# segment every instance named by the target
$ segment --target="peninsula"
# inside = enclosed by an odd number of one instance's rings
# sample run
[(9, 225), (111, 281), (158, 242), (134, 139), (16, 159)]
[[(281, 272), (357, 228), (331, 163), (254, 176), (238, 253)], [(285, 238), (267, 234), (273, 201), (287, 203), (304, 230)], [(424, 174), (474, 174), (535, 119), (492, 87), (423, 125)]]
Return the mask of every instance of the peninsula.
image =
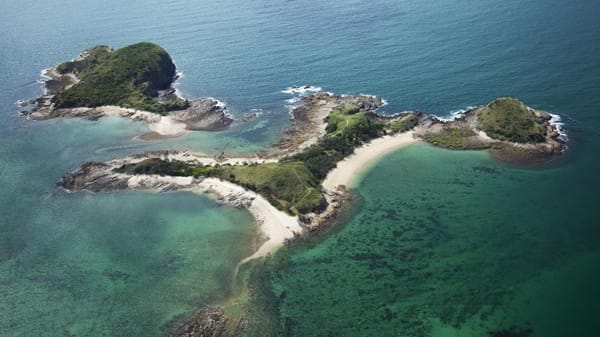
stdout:
[(190, 101), (177, 96), (173, 84), (177, 77), (176, 68), (169, 54), (161, 47), (153, 43), (141, 42), (114, 50), (107, 46), (97, 46), (86, 50), (73, 60), (59, 64), (44, 71), (46, 94), (32, 101), (35, 107), (23, 113), (34, 119), (47, 119), (61, 117), (82, 117), (90, 119), (97, 119), (106, 116), (117, 116), (147, 122), (152, 132), (142, 135), (141, 139), (150, 139), (180, 136), (188, 130), (221, 130), (229, 126), (233, 120), (226, 114), (223, 104), (213, 99), (205, 99)]
[[(376, 111), (382, 104), (381, 98), (361, 95), (345, 96), (319, 92), (301, 98), (302, 105), (294, 109), (292, 124), (269, 153), (250, 157), (209, 157), (191, 153), (173, 151), (151, 152), (101, 163), (89, 162), (64, 177), (58, 184), (69, 191), (108, 191), (132, 189), (165, 192), (176, 190), (186, 190), (213, 196), (221, 202), (240, 208), (246, 208), (255, 218), (261, 229), (263, 240), (252, 255), (245, 258), (239, 265), (270, 255), (287, 242), (303, 237), (310, 237), (329, 228), (343, 211), (352, 194), (349, 190), (357, 174), (394, 150), (421, 141), (451, 149), (488, 149), (498, 159), (519, 163), (551, 158), (567, 149), (558, 126), (551, 123), (552, 115), (526, 107), (522, 102), (511, 98), (501, 98), (469, 111), (455, 120), (445, 122), (417, 111), (409, 111), (383, 116)], [(255, 303), (260, 276), (260, 263), (257, 268), (246, 269), (243, 285), (231, 301), (219, 307), (204, 306), (193, 315), (176, 324), (170, 336), (238, 336), (241, 332), (252, 328), (252, 322), (264, 321), (268, 304)]]
[(59, 184), (67, 190), (109, 191), (127, 189), (140, 189), (166, 191), (181, 189), (214, 195), (220, 200), (238, 207), (249, 209), (261, 224), (266, 241), (251, 258), (266, 255), (298, 235), (322, 230), (334, 220), (349, 196), (347, 189), (358, 173), (391, 151), (421, 140), (435, 145), (453, 149), (489, 149), (497, 158), (520, 163), (549, 158), (567, 149), (557, 127), (550, 122), (551, 117), (544, 112), (528, 108), (520, 101), (510, 98), (500, 98), (486, 105), (467, 112), (464, 116), (453, 121), (445, 122), (419, 112), (409, 111), (383, 116), (376, 111), (382, 104), (381, 98), (361, 95), (347, 96), (324, 93), (318, 93), (304, 97), (301, 105), (293, 110), (293, 124), (284, 134), (271, 153), (255, 157), (213, 158), (186, 152), (151, 152), (101, 163), (94, 162), (86, 163), (78, 170), (64, 177)]

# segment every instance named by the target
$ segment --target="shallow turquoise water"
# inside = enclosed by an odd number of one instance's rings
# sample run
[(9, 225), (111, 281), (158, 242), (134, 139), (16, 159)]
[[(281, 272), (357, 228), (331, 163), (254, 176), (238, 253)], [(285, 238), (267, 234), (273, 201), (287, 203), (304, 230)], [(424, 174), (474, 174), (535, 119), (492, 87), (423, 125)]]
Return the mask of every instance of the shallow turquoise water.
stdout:
[[(277, 290), (288, 294), (282, 308), (297, 336), (310, 332), (350, 335), (363, 329), (371, 335), (398, 335), (399, 331), (447, 336), (460, 326), (466, 336), (511, 324), (530, 325), (537, 336), (589, 335), (597, 330), (598, 230), (596, 213), (599, 158), (600, 51), (597, 1), (534, 0), (530, 1), (399, 1), (395, 0), (315, 2), (303, 1), (120, 1), (26, 0), (0, 3), (0, 330), (4, 336), (21, 336), (27, 328), (41, 336), (160, 336), (167, 321), (204, 303), (213, 303), (227, 295), (234, 264), (248, 251), (256, 227), (248, 214), (190, 194), (117, 193), (109, 195), (67, 194), (55, 188), (56, 180), (86, 160), (104, 160), (152, 149), (188, 149), (209, 153), (254, 153), (275, 140), (288, 121), (287, 96), (280, 91), (290, 85), (316, 85), (333, 92), (379, 94), (388, 100), (387, 113), (413, 108), (440, 115), (510, 94), (563, 117), (570, 137), (570, 152), (554, 167), (535, 171), (509, 168), (493, 163), (484, 152), (450, 152), (416, 145), (391, 156), (374, 169), (358, 187), (365, 205), (347, 225), (314, 248), (300, 247), (292, 253), (293, 264), (275, 283)], [(40, 95), (39, 71), (74, 56), (87, 47), (103, 43), (117, 47), (145, 39), (165, 46), (184, 75), (178, 87), (189, 98), (213, 96), (226, 102), (236, 117), (252, 109), (263, 109), (263, 115), (251, 123), (236, 123), (231, 130), (217, 133), (194, 133), (180, 139), (145, 142), (132, 138), (148, 130), (143, 124), (109, 118), (98, 122), (75, 120), (32, 122), (19, 117), (15, 101)], [(476, 318), (489, 311), (483, 328)]]
[(483, 336), (513, 326), (532, 329), (534, 336), (555, 336), (584, 335), (599, 328), (596, 283), (600, 278), (598, 267), (600, 232), (593, 215), (585, 211), (597, 204), (593, 198), (581, 199), (559, 192), (562, 188), (583, 189), (585, 185), (569, 168), (541, 170), (519, 170), (496, 164), (483, 152), (452, 152), (420, 144), (401, 150), (387, 158), (366, 175), (355, 191), (363, 197), (362, 209), (341, 229), (313, 247), (291, 250), (287, 267), (277, 270), (273, 285), (283, 302), (281, 308), (282, 316), (293, 336)]
[(52, 196), (52, 201), (43, 202), (40, 206), (48, 209), (46, 202), (57, 203), (71, 212), (50, 212), (42, 210), (33, 214), (27, 234), (14, 228), (13, 234), (19, 234), (20, 246), (4, 252), (10, 254), (0, 268), (0, 310), (3, 314), (1, 324), (3, 336), (27, 336), (31, 335), (54, 336), (158, 336), (166, 334), (173, 318), (194, 310), (202, 304), (219, 302), (227, 295), (232, 282), (231, 270), (239, 260), (250, 252), (247, 246), (231, 244), (248, 241), (253, 233), (242, 223), (251, 223), (250, 217), (242, 211), (221, 212), (214, 201), (184, 193), (161, 195), (142, 193)]
[(66, 193), (54, 185), (63, 174), (74, 169), (84, 160), (104, 160), (143, 150), (145, 144), (130, 139), (145, 128), (140, 125), (116, 119), (108, 119), (99, 123), (77, 120), (51, 121), (21, 125), (7, 133), (0, 134), (0, 187), (0, 314), (0, 336), (164, 336), (176, 319), (180, 319), (202, 305), (218, 303), (231, 294), (234, 268), (241, 259), (251, 254), (256, 228), (254, 221), (248, 212), (221, 205), (208, 198), (187, 193), (154, 193), (126, 192), (110, 194)]

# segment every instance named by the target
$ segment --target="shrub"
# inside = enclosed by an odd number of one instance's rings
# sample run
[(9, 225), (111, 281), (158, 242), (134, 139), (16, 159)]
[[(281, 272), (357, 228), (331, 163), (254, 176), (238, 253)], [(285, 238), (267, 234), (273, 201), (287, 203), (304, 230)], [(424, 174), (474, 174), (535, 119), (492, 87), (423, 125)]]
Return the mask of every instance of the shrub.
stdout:
[(57, 71), (64, 74), (71, 72), (77, 75), (80, 81), (68, 89), (58, 93), (53, 100), (58, 108), (89, 107), (95, 107), (105, 105), (114, 105), (161, 113), (183, 109), (188, 106), (188, 102), (178, 98), (162, 103), (154, 99), (160, 90), (169, 89), (175, 75), (175, 65), (167, 52), (156, 44), (144, 42), (121, 48), (113, 52), (106, 47), (101, 46), (90, 49), (88, 57), (82, 60), (66, 62), (57, 67)]

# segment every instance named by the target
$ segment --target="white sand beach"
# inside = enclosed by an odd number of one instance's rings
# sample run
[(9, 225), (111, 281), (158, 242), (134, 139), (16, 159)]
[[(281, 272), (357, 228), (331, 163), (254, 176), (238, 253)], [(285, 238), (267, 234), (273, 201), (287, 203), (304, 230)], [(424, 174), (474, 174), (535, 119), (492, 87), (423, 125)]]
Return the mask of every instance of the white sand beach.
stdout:
[[(153, 190), (159, 192), (166, 192), (176, 190), (185, 190), (200, 194), (206, 194), (214, 197), (219, 201), (240, 208), (246, 208), (255, 218), (266, 241), (251, 255), (243, 259), (239, 266), (251, 260), (269, 255), (285, 244), (287, 240), (291, 239), (307, 230), (301, 225), (297, 216), (292, 216), (276, 208), (261, 196), (238, 185), (215, 178), (205, 178), (183, 177), (152, 175), (131, 175), (113, 172), (113, 169), (123, 165), (139, 162), (149, 158), (159, 157), (165, 160), (175, 160), (193, 164), (212, 165), (228, 163), (238, 165), (244, 162), (253, 163), (276, 162), (276, 158), (243, 157), (225, 158), (213, 158), (189, 152), (173, 151), (175, 152), (149, 153), (139, 156), (132, 156), (107, 162), (107, 165), (97, 169), (91, 176), (91, 181), (125, 181), (128, 189), (143, 190)], [(337, 167), (329, 173), (323, 183), (327, 195), (335, 194), (339, 185), (349, 187), (359, 175), (389, 153), (419, 141), (410, 131), (392, 136), (384, 136), (355, 149), (354, 153), (344, 160), (338, 163)], [(326, 218), (327, 211), (316, 216)]]
[(338, 163), (336, 168), (329, 172), (322, 184), (325, 189), (329, 191), (335, 191), (337, 187), (342, 185), (348, 187), (352, 187), (355, 180), (360, 174), (374, 165), (387, 154), (404, 147), (419, 141), (414, 135), (412, 131), (407, 132), (389, 136), (384, 136), (376, 139), (355, 149), (354, 153)]

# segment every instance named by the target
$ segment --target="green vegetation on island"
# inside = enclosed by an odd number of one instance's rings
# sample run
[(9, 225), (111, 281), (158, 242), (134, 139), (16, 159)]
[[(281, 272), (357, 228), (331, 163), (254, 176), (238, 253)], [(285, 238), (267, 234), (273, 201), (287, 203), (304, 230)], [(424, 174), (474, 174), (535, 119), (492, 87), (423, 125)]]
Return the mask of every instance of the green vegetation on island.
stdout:
[(418, 124), (419, 120), (419, 115), (415, 113), (410, 113), (405, 116), (399, 119), (395, 120), (391, 122), (386, 125), (387, 130), (391, 133), (399, 133), (408, 131), (414, 128)]
[(64, 76), (73, 75), (78, 79), (71, 87), (56, 93), (53, 101), (57, 108), (94, 107), (105, 105), (115, 105), (128, 108), (132, 108), (164, 114), (173, 110), (179, 110), (187, 108), (189, 104), (186, 100), (175, 97), (162, 102), (156, 99), (159, 95), (159, 91), (169, 89), (176, 75), (175, 65), (167, 52), (158, 45), (146, 42), (142, 42), (121, 48), (114, 51), (104, 45), (88, 49), (81, 58), (58, 65), (55, 71)]
[(320, 184), (330, 170), (336, 167), (338, 161), (351, 154), (356, 147), (371, 139), (379, 137), (385, 133), (385, 124), (377, 119), (373, 112), (356, 109), (348, 105), (333, 110), (328, 119), (326, 130), (327, 134), (316, 143), (299, 153), (282, 159), (280, 162), (242, 165), (220, 165), (210, 166), (189, 164), (177, 161), (168, 161), (153, 157), (137, 163), (123, 165), (115, 171), (122, 173), (135, 174), (153, 174), (177, 176), (216, 177), (242, 186), (258, 193), (279, 209), (292, 214), (303, 214), (322, 211), (326, 208), (327, 203), (321, 190)]
[(379, 120), (373, 112), (360, 110), (350, 104), (336, 108), (331, 112), (327, 120), (326, 135), (313, 145), (301, 152), (282, 160), (282, 162), (291, 161), (302, 161), (315, 177), (322, 181), (330, 170), (336, 167), (337, 163), (345, 157), (353, 153), (355, 147), (359, 146), (365, 142), (378, 137), (385, 133), (385, 124)]
[(478, 124), (480, 129), (486, 132), (487, 135), (495, 139), (513, 142), (524, 143), (529, 142), (538, 143), (544, 141), (546, 128), (540, 116), (538, 116), (522, 102), (513, 98), (503, 97), (495, 100), (478, 110), (477, 113)]
[[(383, 117), (376, 114), (373, 109), (363, 108), (356, 104), (343, 102), (333, 108), (326, 119), (325, 134), (317, 142), (297, 153), (284, 157), (275, 163), (256, 163), (237, 165), (224, 164), (212, 166), (151, 158), (136, 163), (123, 165), (115, 170), (118, 172), (132, 174), (153, 174), (177, 176), (214, 177), (240, 185), (261, 195), (279, 209), (293, 215), (322, 211), (328, 206), (321, 187), (322, 182), (330, 171), (336, 167), (338, 162), (353, 153), (355, 148), (371, 140), (387, 134), (407, 131), (415, 127), (421, 120), (420, 113), (408, 113), (392, 117)], [(419, 136), (431, 144), (452, 149), (492, 149), (496, 150), (509, 146), (501, 140), (506, 139), (533, 142), (545, 139), (547, 120), (544, 115), (531, 111), (522, 103), (514, 99), (500, 98), (483, 107), (469, 111), (464, 117), (455, 121), (443, 123), (430, 119), (430, 126), (422, 126)], [(478, 132), (482, 129), (491, 136), (486, 137)]]
[[(550, 125), (551, 116), (545, 112), (528, 108), (523, 102), (513, 98), (503, 97), (494, 100), (486, 105), (466, 112), (464, 116), (455, 120), (447, 122), (441, 122), (435, 119), (418, 133), (422, 139), (434, 145), (451, 149), (472, 150), (491, 149), (493, 154), (504, 161), (528, 163), (536, 157), (535, 161), (563, 150), (564, 146), (557, 129)], [(520, 146), (513, 145), (518, 142)]]
[(281, 163), (268, 163), (239, 165), (235, 166), (227, 165), (206, 166), (202, 165), (193, 165), (178, 161), (169, 161), (156, 158), (149, 158), (137, 163), (123, 165), (116, 172), (138, 175), (151, 174), (174, 176), (213, 177), (234, 183), (256, 192), (263, 196), (273, 205), (279, 209), (292, 214), (301, 214), (324, 209), (327, 205), (319, 187), (320, 183), (302, 162), (297, 161)]
[(470, 149), (484, 149), (489, 148), (491, 144), (480, 142), (477, 139), (477, 133), (470, 129), (464, 128), (445, 127), (443, 130), (437, 133), (425, 134), (422, 138), (426, 141), (434, 145), (451, 149), (461, 150)]
[[(338, 191), (325, 191), (321, 185), (326, 176), (342, 160), (353, 153), (357, 147), (369, 141), (386, 135), (415, 129), (414, 134), (434, 145), (454, 149), (488, 149), (503, 154), (505, 158), (525, 158), (531, 160), (531, 151), (548, 154), (565, 148), (558, 138), (558, 131), (549, 124), (549, 115), (541, 111), (531, 110), (517, 100), (502, 98), (482, 107), (466, 112), (464, 117), (446, 123), (434, 117), (425, 117), (419, 112), (382, 116), (374, 113), (378, 106), (350, 97), (342, 101), (340, 96), (320, 94), (305, 99), (304, 109), (294, 111), (294, 117), (301, 118), (308, 127), (325, 133), (306, 132), (302, 129), (292, 135), (319, 135), (318, 141), (298, 152), (292, 152), (302, 146), (288, 148), (290, 154), (276, 162), (259, 163), (238, 161), (235, 165), (227, 164), (203, 165), (192, 158), (187, 161), (161, 159), (155, 154), (147, 154), (143, 160), (118, 161), (106, 164), (90, 162), (74, 173), (64, 178), (60, 185), (70, 190), (105, 190), (130, 188), (130, 175), (153, 175), (195, 177), (213, 177), (242, 186), (257, 193), (278, 209), (298, 217), (310, 230), (322, 224), (314, 221), (320, 215), (324, 221), (334, 221), (343, 209), (336, 199)], [(207, 332), (222, 336), (259, 336), (285, 334), (294, 323), (286, 319), (280, 320), (279, 313), (285, 293), (280, 294), (265, 285), (289, 262), (289, 254), (279, 253), (264, 260), (256, 260), (242, 266), (237, 275), (242, 287), (236, 289), (235, 300), (226, 302), (222, 307), (205, 307), (176, 327), (177, 335), (182, 335), (190, 331)], [(178, 186), (169, 182), (156, 185), (162, 190), (169, 191)], [(504, 139), (527, 139), (516, 145)], [(538, 142), (534, 130), (543, 136), (543, 142)], [(506, 154), (515, 148), (525, 154)], [(175, 158), (167, 153), (160, 153), (160, 157)], [(328, 214), (328, 201), (335, 211)], [(126, 176), (114, 175), (110, 172), (124, 173)], [(326, 119), (322, 120), (324, 111), (328, 113)], [(316, 217), (311, 212), (318, 213), (327, 210)]]

